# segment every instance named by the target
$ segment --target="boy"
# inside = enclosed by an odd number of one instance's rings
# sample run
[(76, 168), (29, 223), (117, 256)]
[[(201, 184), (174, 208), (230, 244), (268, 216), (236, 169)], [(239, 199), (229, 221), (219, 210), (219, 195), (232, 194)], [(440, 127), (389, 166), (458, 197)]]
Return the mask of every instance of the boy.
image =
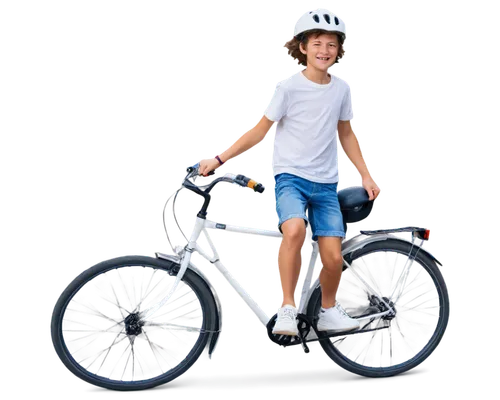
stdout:
[(249, 149), (261, 141), (274, 123), (279, 121), (276, 131), (273, 159), (275, 181), (276, 207), (279, 218), (278, 228), (283, 235), (278, 261), (283, 292), (283, 300), (273, 334), (298, 335), (294, 294), (301, 266), (301, 250), (305, 237), (307, 225), (310, 221), (314, 240), (318, 241), (320, 255), (323, 267), (319, 277), (322, 291), (322, 306), (317, 324), (318, 330), (341, 332), (359, 328), (359, 322), (349, 317), (337, 302), (335, 298), (341, 275), (343, 262), (341, 251), (342, 240), (345, 236), (342, 217), (337, 196), (338, 173), (336, 131), (345, 152), (361, 174), (363, 187), (367, 190), (370, 200), (374, 200), (381, 191), (371, 177), (363, 160), (357, 140), (350, 126), (352, 115), (350, 89), (346, 82), (328, 73), (328, 69), (344, 55), (345, 25), (338, 17), (323, 8), (305, 13), (295, 25), (294, 38), (286, 44), (290, 55), (307, 68), (279, 83), (273, 97), (260, 122), (223, 153), (213, 159), (201, 160), (198, 171), (205, 176), (228, 160)]

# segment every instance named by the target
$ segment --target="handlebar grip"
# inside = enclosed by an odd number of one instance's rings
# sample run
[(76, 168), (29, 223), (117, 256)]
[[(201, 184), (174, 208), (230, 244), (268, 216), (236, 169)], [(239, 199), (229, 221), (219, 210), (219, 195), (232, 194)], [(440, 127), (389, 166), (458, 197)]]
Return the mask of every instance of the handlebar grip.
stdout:
[(267, 189), (267, 188), (256, 180), (257, 179), (250, 178), (247, 183), (247, 189), (250, 190), (259, 194), (264, 194)]
[(247, 189), (253, 191), (255, 187), (256, 186), (260, 183), (255, 180), (256, 179), (250, 178), (247, 183)]
[(255, 181), (242, 175), (237, 175), (235, 179), (235, 182), (242, 186), (251, 188), (252, 189), (257, 192), (262, 193), (265, 189), (265, 188), (262, 184), (258, 183)]

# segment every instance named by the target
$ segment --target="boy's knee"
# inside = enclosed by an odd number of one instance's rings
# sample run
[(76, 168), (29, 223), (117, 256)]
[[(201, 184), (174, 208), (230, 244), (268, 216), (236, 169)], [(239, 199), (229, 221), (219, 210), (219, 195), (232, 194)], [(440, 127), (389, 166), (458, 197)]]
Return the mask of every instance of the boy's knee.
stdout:
[(292, 218), (282, 223), (281, 228), (282, 232), (285, 239), (301, 245), (303, 244), (305, 238), (306, 232), (306, 221), (302, 218)]

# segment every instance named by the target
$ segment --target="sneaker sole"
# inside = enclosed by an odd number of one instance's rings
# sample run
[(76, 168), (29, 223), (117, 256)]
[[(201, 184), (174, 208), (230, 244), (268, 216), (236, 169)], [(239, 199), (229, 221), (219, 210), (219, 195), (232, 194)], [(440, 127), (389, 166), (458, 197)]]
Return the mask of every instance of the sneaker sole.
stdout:
[(294, 336), (298, 336), (298, 330), (297, 332), (287, 331), (272, 331), (273, 334), (282, 335)]

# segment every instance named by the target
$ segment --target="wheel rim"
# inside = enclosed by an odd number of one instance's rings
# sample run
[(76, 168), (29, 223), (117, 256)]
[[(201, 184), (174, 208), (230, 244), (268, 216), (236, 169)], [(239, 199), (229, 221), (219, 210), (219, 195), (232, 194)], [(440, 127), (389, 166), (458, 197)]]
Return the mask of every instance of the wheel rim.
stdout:
[(68, 302), (62, 317), (61, 336), (68, 353), (78, 366), (89, 373), (105, 379), (123, 382), (136, 382), (155, 378), (177, 369), (186, 359), (198, 341), (203, 325), (203, 312), (201, 304), (196, 294), (191, 287), (182, 281), (166, 304), (154, 314), (145, 320), (140, 313), (161, 301), (172, 286), (176, 277), (171, 275), (166, 270), (145, 266), (125, 266), (118, 268), (114, 268), (100, 274), (87, 281)]
[[(353, 260), (351, 265), (362, 278), (388, 303), (395, 308), (395, 315), (369, 320), (360, 320), (362, 330), (377, 329), (373, 331), (331, 338), (331, 342), (335, 349), (343, 358), (351, 363), (366, 369), (395, 369), (408, 365), (424, 351), (432, 340), (440, 322), (442, 297), (433, 278), (425, 268), (419, 258), (412, 263), (407, 275), (403, 273), (408, 264), (408, 254), (394, 250), (375, 250), (361, 255)], [(385, 310), (385, 306), (363, 287), (349, 268), (343, 272), (337, 298), (349, 315), (355, 317)]]

